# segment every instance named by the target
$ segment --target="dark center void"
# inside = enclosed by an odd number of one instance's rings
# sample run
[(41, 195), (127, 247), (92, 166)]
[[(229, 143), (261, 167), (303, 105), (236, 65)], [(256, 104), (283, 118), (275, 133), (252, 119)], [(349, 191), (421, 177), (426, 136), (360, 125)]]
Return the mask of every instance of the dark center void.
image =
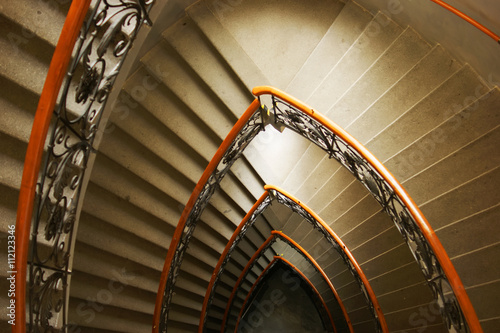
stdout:
[(329, 332), (331, 325), (321, 304), (319, 299), (307, 282), (288, 265), (278, 261), (259, 282), (247, 304), (238, 327), (238, 333), (248, 333), (252, 332), (267, 333), (277, 333), (281, 332), (294, 333), (313, 332), (317, 333)]

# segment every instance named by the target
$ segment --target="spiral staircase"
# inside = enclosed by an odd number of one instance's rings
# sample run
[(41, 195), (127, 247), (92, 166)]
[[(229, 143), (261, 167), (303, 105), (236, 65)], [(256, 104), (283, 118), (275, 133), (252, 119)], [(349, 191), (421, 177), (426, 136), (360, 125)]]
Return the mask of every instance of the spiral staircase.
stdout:
[[(500, 272), (497, 259), (500, 255), (500, 151), (500, 90), (468, 65), (455, 60), (441, 45), (425, 40), (412, 28), (400, 26), (384, 13), (372, 14), (353, 1), (199, 1), (185, 9), (185, 15), (163, 32), (155, 45), (143, 52), (114, 104), (84, 198), (74, 255), (68, 316), (71, 332), (150, 332), (161, 270), (179, 217), (202, 173), (230, 129), (253, 100), (252, 87), (271, 84), (305, 102), (347, 130), (385, 164), (415, 200), (439, 237), (461, 278), (485, 332), (496, 332), (500, 326)], [(314, 210), (347, 245), (369, 280), (391, 332), (448, 332), (419, 268), (393, 222), (357, 179), (312, 143), (290, 131), (278, 132), (270, 126), (257, 136), (227, 174), (202, 215), (183, 261), (169, 311), (168, 332), (197, 332), (203, 303), (212, 272), (233, 232), (270, 183), (284, 189)], [(2, 331), (9, 331), (8, 316), (7, 246), (8, 226), (14, 223), (24, 156), (39, 95), (69, 2), (20, 1), (0, 4), (2, 35), (0, 39), (1, 123), (1, 205), (0, 298)], [(317, 287), (335, 321), (338, 332), (349, 332), (339, 304), (343, 305), (355, 332), (374, 332), (374, 321), (363, 295), (345, 263), (303, 217), (276, 201), (269, 205), (236, 248), (218, 284), (206, 320), (206, 331), (220, 331), (231, 290), (247, 263), (274, 229), (284, 232), (315, 257), (334, 286), (341, 301), (335, 298), (324, 279), (296, 249), (279, 239), (271, 245), (250, 270), (240, 287), (226, 326), (232, 329), (249, 289), (276, 254), (303, 270)]]

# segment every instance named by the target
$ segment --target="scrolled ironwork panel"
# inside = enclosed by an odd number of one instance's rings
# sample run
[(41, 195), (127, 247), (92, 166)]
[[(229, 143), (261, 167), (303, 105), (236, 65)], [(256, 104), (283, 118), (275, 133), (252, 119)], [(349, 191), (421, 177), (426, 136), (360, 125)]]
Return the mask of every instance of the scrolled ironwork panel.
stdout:
[(164, 290), (160, 315), (159, 332), (167, 332), (168, 315), (176, 281), (182, 262), (183, 258), (192, 235), (199, 219), (214, 192), (218, 189), (222, 180), (236, 160), (241, 157), (244, 150), (253, 139), (263, 128), (261, 109), (258, 109), (249, 119), (228, 148), (224, 153), (219, 163), (206, 182), (198, 196), (194, 205), (189, 214), (178, 246), (175, 251), (175, 253), (167, 279)]
[[(376, 332), (382, 332), (382, 328), (373, 303), (368, 294), (360, 276), (356, 270), (348, 256), (337, 242), (321, 223), (302, 207), (290, 198), (284, 195), (278, 191), (274, 191), (274, 194), (278, 202), (289, 208), (293, 211), (297, 213), (313, 226), (313, 228), (319, 231), (322, 235), (338, 253), (347, 267), (363, 294), (369, 310), (375, 321), (375, 326)], [(296, 249), (300, 255), (307, 259), (302, 252)], [(283, 241), (287, 242), (284, 238)]]
[[(262, 248), (260, 252), (257, 256), (254, 261), (253, 261), (246, 267), (246, 271), (242, 273), (240, 283), (237, 283), (234, 287), (234, 293), (231, 295), (234, 296), (238, 292), (241, 286), (241, 282), (245, 280), (246, 275), (250, 272), (257, 262), (273, 244), (277, 241), (278, 237), (272, 237), (268, 243)], [(222, 327), (227, 328), (227, 323), (229, 322), (229, 318), (232, 314), (234, 301), (234, 297), (232, 297), (228, 303), (225, 309), (229, 309), (228, 316), (223, 320)], [(239, 314), (239, 310), (236, 313), (237, 316)]]
[(452, 328), (458, 332), (468, 333), (470, 331), (461, 308), (448, 280), (434, 252), (408, 209), (390, 186), (373, 166), (359, 153), (352, 147), (329, 129), (297, 108), (273, 95), (272, 98), (274, 118), (278, 126), (283, 125), (308, 139), (327, 153), (329, 157), (336, 160), (353, 174), (356, 179), (362, 183), (392, 219), (419, 265), (424, 276), (433, 293), (448, 328)]
[[(258, 217), (260, 217), (265, 210), (271, 203), (274, 199), (268, 195), (264, 200), (255, 210), (242, 228), (232, 244), (229, 249), (225, 258), (224, 259), (220, 268), (216, 273), (216, 277), (213, 284), (209, 295), (206, 312), (208, 313), (214, 298), (215, 294), (215, 290), (227, 264), (230, 260), (233, 252), (236, 248), (241, 240), (245, 237), (246, 233), (255, 223)], [(204, 327), (209, 316), (205, 316), (203, 325)]]
[(68, 69), (53, 117), (52, 125), (47, 138), (47, 152), (44, 158), (41, 175), (37, 187), (31, 234), (31, 251), (28, 259), (29, 269), (28, 293), (29, 297), (29, 332), (66, 332), (68, 328), (66, 321), (71, 266), (70, 253), (74, 243), (80, 196), (84, 176), (90, 156), (95, 151), (93, 144), (109, 94), (125, 58), (140, 28), (144, 22), (150, 23), (148, 13), (155, 0), (102, 0), (94, 3), (83, 25), (73, 52), (73, 59)]

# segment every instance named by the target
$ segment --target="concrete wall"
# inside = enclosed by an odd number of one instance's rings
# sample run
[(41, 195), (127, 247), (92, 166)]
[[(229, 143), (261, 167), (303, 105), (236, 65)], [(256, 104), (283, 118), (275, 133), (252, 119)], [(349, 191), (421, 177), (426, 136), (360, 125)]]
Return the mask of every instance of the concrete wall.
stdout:
[[(456, 58), (463, 62), (468, 63), (487, 81), (489, 86), (500, 85), (500, 45), (482, 32), (460, 18), (438, 5), (430, 1), (420, 0), (357, 0), (357, 2), (372, 12), (383, 11), (394, 20), (403, 26), (410, 25), (431, 43), (436, 42), (441, 44)], [(447, 0), (449, 4), (457, 8), (495, 32), (500, 35), (500, 2), (496, 0)]]

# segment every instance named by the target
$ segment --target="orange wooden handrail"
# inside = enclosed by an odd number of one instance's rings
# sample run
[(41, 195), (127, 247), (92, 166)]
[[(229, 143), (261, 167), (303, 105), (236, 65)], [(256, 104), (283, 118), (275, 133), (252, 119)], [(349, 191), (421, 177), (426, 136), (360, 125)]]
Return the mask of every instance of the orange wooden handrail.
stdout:
[(34, 206), (35, 194), (45, 143), (57, 98), (68, 67), (75, 44), (91, 2), (91, 0), (72, 1), (72, 3), (69, 10), (53, 55), (34, 119), (33, 125), (28, 144), (21, 183), (16, 220), (16, 250), (15, 254), (16, 262), (16, 272), (15, 276), (16, 286), (15, 302), (16, 310), (16, 325), (12, 325), (12, 332), (19, 333), (26, 333), (26, 283), (28, 252), (30, 237), (29, 237)]
[(259, 276), (252, 286), (247, 295), (245, 299), (241, 308), (240, 313), (238, 317), (234, 333), (237, 333), (238, 328), (241, 317), (242, 318), (245, 307), (255, 288), (260, 280), (264, 275), (269, 268), (278, 260), (282, 261), (294, 270), (298, 274), (302, 277), (302, 278), (310, 287), (316, 295), (322, 304), (322, 305), (326, 311), (330, 321), (335, 333), (337, 333), (337, 330), (334, 324), (334, 321), (330, 311), (325, 302), (323, 298), (317, 289), (309, 279), (304, 275), (302, 271), (290, 262), (284, 258), (280, 256), (274, 256), (273, 260), (272, 260)]
[(430, 0), (433, 2), (437, 4), (463, 19), (486, 34), (497, 42), (500, 43), (500, 36), (496, 34), (486, 27), (459, 10), (441, 0)]
[(221, 333), (224, 333), (225, 325), (227, 321), (231, 304), (236, 294), (236, 292), (243, 279), (253, 263), (264, 249), (268, 246), (270, 242), (274, 240), (275, 236), (274, 234), (271, 234), (263, 243), (249, 260), (247, 264), (244, 268), (234, 286), (230, 296), (228, 300), (221, 327)]
[(250, 118), (260, 106), (259, 100), (254, 100), (236, 123), (222, 143), (200, 178), (185, 207), (182, 213), (169, 247), (160, 280), (153, 317), (153, 325), (152, 332), (157, 333), (159, 329), (159, 323), (161, 312), (162, 303), (164, 291), (175, 252), (178, 246), (185, 228), (188, 217), (198, 197), (210, 176), (216, 169), (222, 158), (238, 134)]
[(291, 238), (282, 232), (274, 230), (271, 233), (284, 239), (291, 244), (305, 256), (313, 265), (316, 269), (322, 276), (325, 281), (328, 285), (335, 297), (340, 307), (344, 317), (347, 323), (350, 333), (354, 332), (351, 322), (344, 305), (341, 299), (332, 283), (322, 268), (310, 254), (296, 242)]
[(360, 143), (343, 129), (335, 123), (300, 101), (276, 88), (267, 86), (255, 87), (252, 91), (255, 96), (272, 95), (277, 97), (288, 103), (306, 114), (327, 128), (343, 140), (360, 154), (380, 175), (385, 181), (390, 186), (405, 205), (433, 251), (442, 268), (459, 303), (463, 313), (471, 331), (479, 333), (483, 332), (476, 313), (465, 290), (464, 286), (443, 246), (430, 225), (418, 207), (413, 200), (402, 186), (396, 179), (383, 165), (379, 160)]
[(268, 196), (269, 192), (265, 191), (252, 207), (247, 213), (233, 233), (230, 239), (227, 243), (215, 267), (208, 286), (202, 307), (198, 332), (201, 333), (203, 332), (204, 321), (212, 288), (215, 282), (215, 280), (224, 260), (237, 237), (252, 215), (255, 211), (260, 205)]
[(238, 327), (246, 305), (249, 299), (259, 282), (271, 267), (276, 263), (277, 259), (276, 255), (273, 259), (265, 268), (261, 273), (253, 284), (246, 297), (241, 308), (237, 321), (235, 328), (235, 332), (237, 332)]
[(264, 188), (268, 191), (274, 190), (281, 193), (299, 205), (313, 217), (335, 240), (342, 250), (347, 256), (355, 269), (360, 278), (371, 301), (375, 310), (383, 332), (388, 333), (389, 331), (385, 318), (377, 298), (365, 274), (351, 252), (336, 233), (332, 230), (330, 226), (326, 223), (312, 210), (306, 205), (289, 193), (278, 187), (273, 185), (265, 185)]

